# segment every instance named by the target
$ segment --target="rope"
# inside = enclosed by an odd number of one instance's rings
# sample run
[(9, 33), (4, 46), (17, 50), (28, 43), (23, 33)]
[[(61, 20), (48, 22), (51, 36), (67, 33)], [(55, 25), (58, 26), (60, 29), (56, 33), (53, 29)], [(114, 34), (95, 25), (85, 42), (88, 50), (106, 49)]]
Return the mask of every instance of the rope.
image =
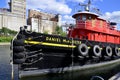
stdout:
[(35, 63), (43, 59), (41, 56), (39, 59), (29, 63), (22, 63), (25, 65), (30, 65)]
[[(32, 56), (27, 56), (26, 56), (26, 60), (30, 58), (36, 57), (36, 59), (39, 55), (43, 56), (43, 53), (40, 53), (41, 50), (37, 50), (39, 51), (35, 51), (28, 53), (30, 54), (31, 53)], [(39, 57), (39, 59), (31, 61), (30, 63), (24, 63), (22, 64), (29, 65), (30, 65), (39, 61), (43, 59), (43, 57)], [(29, 54), (25, 54), (27, 55)], [(38, 53), (40, 54), (37, 54)], [(32, 54), (33, 54), (34, 55), (32, 55)]]

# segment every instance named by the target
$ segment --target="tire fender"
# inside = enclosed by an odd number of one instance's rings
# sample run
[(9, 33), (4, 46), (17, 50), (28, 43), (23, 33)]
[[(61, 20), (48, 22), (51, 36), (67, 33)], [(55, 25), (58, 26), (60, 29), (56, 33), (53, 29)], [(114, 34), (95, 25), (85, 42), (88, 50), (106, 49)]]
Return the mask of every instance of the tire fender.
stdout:
[(13, 62), (15, 64), (21, 64), (25, 63), (26, 58), (25, 60), (25, 58), (21, 59), (14, 59)]
[(18, 39), (20, 40), (16, 39), (13, 41), (13, 46), (24, 46), (24, 39)]
[(26, 57), (26, 53), (25, 52), (22, 52), (18, 53), (13, 53), (13, 58), (16, 59), (21, 59)]
[(118, 47), (114, 47), (116, 48), (113, 48), (114, 55), (119, 56), (120, 56), (120, 51)]
[(106, 56), (111, 57), (112, 55), (112, 48), (109, 46), (108, 45), (105, 49)]
[(85, 56), (84, 57), (88, 55), (89, 50), (87, 46), (88, 45), (81, 43), (83, 44), (78, 45), (78, 52), (81, 56)]
[(13, 52), (18, 53), (19, 52), (23, 52), (25, 50), (24, 46), (14, 46), (13, 48)]
[(99, 45), (94, 45), (93, 48), (93, 55), (97, 57), (100, 57), (101, 55), (101, 49)]

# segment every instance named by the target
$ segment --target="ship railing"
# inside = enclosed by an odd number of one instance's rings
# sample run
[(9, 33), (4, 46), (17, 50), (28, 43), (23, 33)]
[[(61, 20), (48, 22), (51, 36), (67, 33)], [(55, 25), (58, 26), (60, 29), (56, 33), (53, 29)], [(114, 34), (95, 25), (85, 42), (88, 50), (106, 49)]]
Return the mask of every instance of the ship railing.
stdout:
[(80, 20), (78, 21), (76, 21), (77, 28), (80, 28), (93, 30), (93, 28), (98, 28), (96, 27), (100, 28), (97, 26), (99, 24), (95, 24), (97, 23), (93, 20), (88, 20), (84, 21)]
[(76, 23), (77, 28), (85, 28), (85, 26), (86, 22), (82, 20), (77, 20)]
[(104, 33), (114, 35), (120, 35), (120, 31), (110, 29), (110, 27), (107, 27), (109, 26), (105, 23), (102, 23), (101, 25), (100, 21), (94, 20), (87, 20), (85, 21), (81, 20), (77, 20), (76, 23), (76, 28), (84, 29), (88, 29), (94, 31), (92, 30), (97, 31)]

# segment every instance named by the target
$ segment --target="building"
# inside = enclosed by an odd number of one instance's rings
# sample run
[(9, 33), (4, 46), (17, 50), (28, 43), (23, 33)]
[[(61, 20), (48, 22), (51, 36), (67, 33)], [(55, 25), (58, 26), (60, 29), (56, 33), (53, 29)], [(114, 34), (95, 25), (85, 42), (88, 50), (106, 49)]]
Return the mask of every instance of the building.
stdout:
[(18, 15), (18, 16), (23, 18), (26, 19), (26, 0), (11, 0), (9, 4), (10, 6), (10, 10), (12, 13), (13, 14)]
[(28, 15), (28, 25), (32, 26), (31, 27), (32, 31), (34, 31), (42, 33), (48, 32), (47, 33), (51, 34), (55, 32), (55, 28), (58, 26), (61, 26), (60, 22), (61, 24), (61, 16), (58, 14), (54, 15), (56, 14), (51, 14), (43, 12), (42, 12), (35, 10), (29, 10)]
[(12, 30), (18, 31), (19, 29), (19, 27), (26, 25), (26, 0), (10, 0), (9, 5), (9, 9), (4, 8), (0, 8), (0, 28), (4, 27), (8, 28)]

